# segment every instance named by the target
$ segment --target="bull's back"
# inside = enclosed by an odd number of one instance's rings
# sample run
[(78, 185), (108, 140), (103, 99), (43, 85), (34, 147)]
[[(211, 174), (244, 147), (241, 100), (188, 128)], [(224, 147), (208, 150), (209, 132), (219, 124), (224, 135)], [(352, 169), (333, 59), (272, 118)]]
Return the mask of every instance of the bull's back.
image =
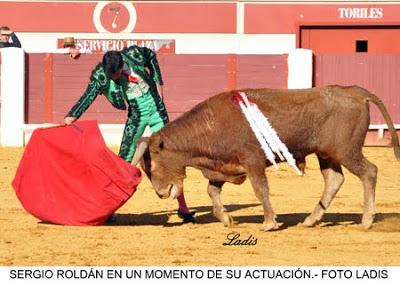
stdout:
[[(241, 90), (248, 96), (249, 100), (255, 103), (267, 118), (271, 125), (277, 132), (282, 141), (293, 151), (300, 151), (306, 154), (316, 152), (327, 144), (343, 143), (343, 141), (352, 136), (352, 131), (358, 131), (360, 136), (365, 136), (369, 121), (369, 110), (363, 94), (365, 90), (358, 87), (327, 86), (327, 87), (291, 90), (269, 89), (253, 89)], [(225, 137), (236, 141), (236, 146), (251, 143), (257, 143), (253, 133), (239, 106), (232, 100), (233, 92), (226, 92), (209, 99), (208, 105), (213, 108), (218, 128)], [(342, 136), (337, 135), (342, 132)]]
[[(249, 89), (241, 90), (248, 96), (249, 100), (255, 103), (266, 117), (281, 139), (291, 151), (297, 152), (301, 155), (307, 155), (330, 143), (338, 143), (336, 133), (341, 130), (346, 135), (339, 138), (343, 141), (350, 131), (355, 128), (360, 128), (360, 113), (362, 118), (361, 128), (366, 129), (369, 119), (368, 108), (357, 88), (351, 87), (330, 86), (318, 88), (291, 90), (269, 89)], [(233, 98), (235, 91), (221, 93), (210, 98), (199, 104), (165, 127), (165, 132), (172, 132), (192, 151), (212, 156), (230, 156), (245, 146), (259, 144), (239, 106)]]

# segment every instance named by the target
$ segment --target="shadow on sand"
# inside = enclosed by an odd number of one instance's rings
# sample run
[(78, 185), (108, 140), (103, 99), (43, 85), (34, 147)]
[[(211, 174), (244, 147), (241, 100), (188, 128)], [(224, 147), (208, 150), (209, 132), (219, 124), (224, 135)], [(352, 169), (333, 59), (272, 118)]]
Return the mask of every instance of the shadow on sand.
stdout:
[[(168, 227), (180, 226), (184, 222), (168, 222), (171, 215), (176, 215), (176, 211), (172, 212), (161, 211), (155, 212), (139, 214), (117, 214), (115, 222), (109, 225), (112, 226), (142, 225), (158, 225)], [(321, 227), (332, 227), (347, 224), (345, 225), (361, 224), (362, 215), (353, 213), (326, 213), (321, 222)], [(371, 230), (376, 231), (400, 232), (400, 213), (380, 213), (375, 215), (375, 221)], [(241, 216), (235, 215), (235, 211), (247, 208), (258, 207), (260, 204), (252, 204), (228, 205), (224, 206), (232, 215), (236, 224), (263, 224), (263, 214)], [(277, 215), (277, 222), (281, 224), (277, 231), (284, 230), (302, 223), (309, 213), (291, 213), (287, 214), (281, 214)], [(213, 215), (211, 206), (198, 206), (190, 209), (195, 211), (196, 224), (220, 223)]]

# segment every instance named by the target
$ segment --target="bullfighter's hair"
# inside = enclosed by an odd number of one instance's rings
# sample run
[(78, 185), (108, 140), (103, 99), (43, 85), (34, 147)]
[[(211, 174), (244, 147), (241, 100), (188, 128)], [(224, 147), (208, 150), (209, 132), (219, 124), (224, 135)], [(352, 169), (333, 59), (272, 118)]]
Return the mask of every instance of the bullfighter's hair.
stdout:
[(104, 54), (103, 58), (102, 63), (104, 70), (108, 76), (112, 76), (111, 75), (116, 73), (117, 71), (123, 67), (123, 61), (121, 53), (117, 51), (109, 51)]

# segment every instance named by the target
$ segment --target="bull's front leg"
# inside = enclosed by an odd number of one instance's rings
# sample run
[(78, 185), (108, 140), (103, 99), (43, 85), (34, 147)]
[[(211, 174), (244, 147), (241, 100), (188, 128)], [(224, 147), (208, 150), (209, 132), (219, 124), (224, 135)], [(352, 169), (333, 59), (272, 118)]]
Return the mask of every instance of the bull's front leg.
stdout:
[(209, 181), (208, 189), (208, 193), (212, 201), (213, 205), (213, 213), (224, 225), (229, 227), (233, 225), (233, 218), (228, 214), (221, 201), (220, 196), (221, 190), (224, 183), (225, 182)]

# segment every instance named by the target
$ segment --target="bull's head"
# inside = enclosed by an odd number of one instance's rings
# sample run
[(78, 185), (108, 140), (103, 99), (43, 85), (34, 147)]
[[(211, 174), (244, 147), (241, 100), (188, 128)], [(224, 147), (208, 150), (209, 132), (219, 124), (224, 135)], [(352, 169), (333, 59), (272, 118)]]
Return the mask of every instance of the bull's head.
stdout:
[(132, 162), (134, 165), (141, 161), (141, 166), (150, 180), (155, 191), (160, 198), (167, 198), (171, 196), (175, 198), (181, 195), (183, 191), (183, 180), (185, 177), (185, 166), (183, 163), (182, 155), (167, 147), (166, 143), (162, 139), (161, 135), (158, 133), (154, 133), (150, 138), (146, 138), (139, 140), (135, 154)]

